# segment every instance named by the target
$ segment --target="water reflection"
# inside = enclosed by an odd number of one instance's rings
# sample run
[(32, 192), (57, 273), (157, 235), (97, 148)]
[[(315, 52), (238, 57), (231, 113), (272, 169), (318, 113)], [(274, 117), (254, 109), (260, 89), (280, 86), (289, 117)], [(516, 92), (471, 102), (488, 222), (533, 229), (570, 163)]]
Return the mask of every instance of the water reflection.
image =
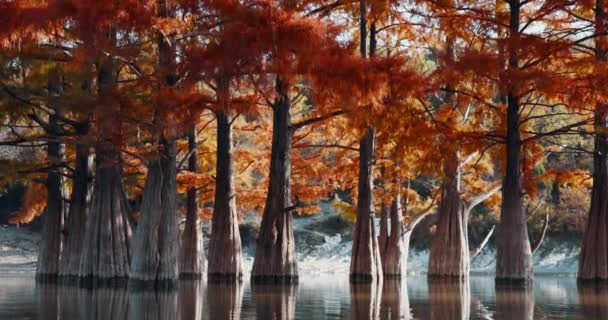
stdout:
[(351, 283), (350, 286), (352, 319), (362, 320), (367, 319), (379, 319), (380, 311), (380, 303), (383, 283), (380, 280), (379, 282), (365, 283)]
[(385, 280), (382, 286), (382, 293), (380, 305), (380, 319), (386, 320), (384, 319), (393, 320), (402, 319), (406, 320), (413, 319), (411, 315), (406, 281), (398, 279)]
[[(199, 280), (181, 280), (178, 292), (179, 316), (179, 320), (200, 320), (203, 314), (203, 311), (205, 307), (202, 302), (203, 293), (204, 291), (203, 282)], [(217, 319), (226, 319), (217, 317)]]
[(428, 279), (430, 311), (430, 319), (439, 320), (466, 320), (470, 319), (471, 301), (471, 294), (470, 290), (469, 279)]
[(301, 278), (299, 286), (279, 285), (252, 285), (247, 282), (236, 284), (219, 284), (194, 281), (182, 281), (178, 290), (170, 292), (134, 292), (123, 289), (102, 288), (93, 290), (70, 286), (61, 286), (49, 284), (35, 284), (32, 277), (0, 278), (0, 319), (34, 319), (57, 320), (61, 319), (122, 320), (167, 319), (190, 320), (213, 319), (225, 320), (242, 319), (284, 320), (297, 319), (488, 319), (496, 320), (529, 319), (608, 319), (608, 286), (577, 286), (576, 279), (572, 277), (537, 277), (532, 288), (495, 287), (493, 277), (472, 277), (469, 282), (427, 281), (426, 277), (410, 277), (405, 281), (385, 280), (381, 283), (367, 284), (349, 284), (347, 276), (320, 276)]
[(232, 320), (241, 319), (241, 315), (243, 292), (243, 288), (244, 284), (242, 282), (232, 283), (218, 283), (210, 282), (207, 286), (208, 293), (207, 294), (209, 319), (226, 320)]
[(584, 316), (589, 319), (606, 319), (608, 316), (608, 284), (584, 285), (582, 284), (578, 286), (579, 302)]
[(531, 286), (526, 287), (512, 286), (500, 286), (496, 285), (496, 319), (511, 320), (521, 320), (534, 319), (534, 309), (535, 305), (534, 292)]
[(251, 289), (256, 312), (256, 319), (275, 320), (290, 320), (295, 318), (296, 296), (297, 288), (296, 284), (261, 284), (251, 283)]

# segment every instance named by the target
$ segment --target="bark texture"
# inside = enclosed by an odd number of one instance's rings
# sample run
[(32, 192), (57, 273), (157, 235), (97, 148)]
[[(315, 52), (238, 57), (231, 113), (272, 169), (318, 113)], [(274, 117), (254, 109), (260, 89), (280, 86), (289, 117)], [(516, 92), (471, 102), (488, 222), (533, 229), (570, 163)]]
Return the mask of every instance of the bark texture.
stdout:
[(96, 170), (90, 216), (86, 224), (86, 229), (84, 241), (82, 245), (82, 253), (78, 275), (82, 278), (102, 282), (127, 278), (130, 259), (130, 249), (131, 229), (128, 219), (128, 206), (123, 189), (120, 168), (120, 157), (113, 145), (108, 145), (97, 148), (96, 165)]
[(169, 288), (176, 287), (179, 276), (178, 269), (178, 261), (179, 245), (176, 200), (177, 189), (176, 184), (176, 145), (175, 140), (169, 140), (161, 139), (162, 151), (159, 159), (152, 161), (149, 166), (142, 203), (140, 223), (137, 228), (133, 243), (133, 257), (129, 276), (133, 287), (146, 287), (153, 286), (157, 288)]
[(379, 246), (374, 223), (373, 200), (373, 178), (372, 171), (374, 152), (374, 146), (375, 134), (374, 129), (370, 128), (360, 142), (359, 178), (358, 187), (357, 215), (353, 238), (353, 245), (350, 269), (350, 279), (354, 282), (364, 281), (368, 282), (383, 277)]
[(350, 285), (351, 307), (351, 319), (361, 320), (378, 319), (380, 315), (381, 297), (383, 282), (381, 278), (379, 281), (370, 282), (352, 283)]
[[(531, 282), (533, 276), (532, 257), (526, 222), (526, 215), (523, 204), (522, 177), (522, 142), (520, 134), (520, 112), (519, 99), (514, 92), (514, 88), (509, 88), (507, 99), (507, 117), (506, 156), (506, 172), (502, 187), (502, 200), (500, 220), (500, 230), (497, 243), (496, 282), (527, 283)], [(520, 1), (514, 1), (509, 4), (510, 8), (510, 38), (516, 38), (520, 36), (519, 29)], [(509, 50), (509, 72), (516, 72), (519, 68), (518, 56), (515, 48), (511, 46)]]
[[(48, 143), (47, 154), (50, 170), (46, 179), (47, 195), (47, 205), (45, 210), (43, 230), (39, 248), (36, 274), (37, 280), (49, 280), (58, 276), (60, 268), (60, 258), (63, 242), (64, 205), (62, 186), (63, 182), (62, 171), (63, 162), (65, 161), (65, 146), (61, 143), (52, 141)], [(57, 116), (63, 116), (63, 108), (55, 103), (56, 97), (63, 93), (63, 79), (56, 70), (56, 75), (52, 75), (48, 82), (49, 98), (49, 104), (54, 110), (56, 115), (49, 115), (49, 134), (52, 140), (57, 137), (56, 133), (60, 130)]]
[[(184, 278), (200, 278), (204, 272), (205, 264), (205, 258), (203, 250), (203, 238), (200, 226), (199, 212), (197, 195), (197, 191), (195, 187), (187, 189), (186, 210), (186, 220), (181, 242), (180, 253), (180, 261), (179, 265), (180, 271), (180, 277)], [(194, 125), (188, 133), (188, 142), (190, 155), (188, 161), (188, 171), (195, 173), (199, 171), (196, 135), (197, 135), (196, 128)]]
[(430, 278), (428, 282), (429, 289), (430, 319), (437, 320), (466, 320), (470, 319), (470, 310), (471, 300), (470, 287), (468, 279), (463, 280), (458, 278), (454, 279), (434, 279)]
[(268, 192), (259, 235), (257, 243), (255, 258), (252, 273), (252, 281), (257, 282), (297, 282), (298, 276), (298, 271), (295, 253), (295, 243), (293, 230), (292, 213), (293, 209), (291, 201), (291, 156), (293, 132), (291, 126), (290, 101), (284, 84), (279, 78), (276, 84), (278, 96), (273, 104), (273, 132)]
[[(579, 260), (578, 279), (584, 281), (603, 281), (608, 280), (608, 157), (608, 137), (602, 129), (606, 127), (606, 123), (608, 107), (607, 103), (598, 103), (595, 108), (594, 117), (594, 124), (596, 131), (594, 138), (593, 181), (590, 209)], [(595, 15), (596, 35), (604, 34), (606, 30), (606, 9), (604, 0), (596, 0)], [(608, 62), (608, 50), (605, 43), (606, 35), (596, 37), (596, 60), (604, 63)]]
[(256, 315), (257, 319), (280, 320), (286, 319), (289, 320), (295, 319), (296, 294), (297, 290), (297, 284), (292, 283), (272, 284), (258, 284), (252, 283), (253, 300), (255, 305)]
[[(158, 159), (154, 159), (150, 165), (144, 193), (141, 212), (142, 216), (149, 215), (149, 219), (145, 224), (138, 226), (134, 243), (134, 257), (129, 276), (132, 287), (151, 286), (158, 288), (173, 288), (178, 285), (179, 273), (179, 243), (177, 202), (176, 124), (169, 106), (160, 104), (156, 106), (154, 123), (157, 130), (159, 149)], [(176, 66), (175, 47), (170, 43), (172, 36), (167, 40), (165, 35), (159, 33), (158, 38), (159, 61), (158, 67), (161, 78), (160, 87), (169, 88), (176, 84), (177, 77), (175, 72)], [(168, 0), (157, 0), (159, 18), (174, 17), (175, 11)], [(144, 204), (146, 197), (148, 197), (148, 203)], [(145, 244), (146, 239), (152, 242)], [(158, 199), (149, 199), (154, 196)]]
[(231, 283), (209, 282), (207, 292), (209, 319), (228, 320), (238, 320), (242, 318), (241, 312), (242, 308), (243, 291), (243, 286), (242, 282)]
[(466, 277), (469, 273), (469, 249), (467, 235), (467, 219), (465, 211), (464, 203), (461, 198), (459, 164), (457, 155), (448, 161), (444, 167), (446, 179), (443, 184), (439, 214), (439, 218), (436, 231), (433, 237), (429, 259), (428, 277)]
[(378, 242), (381, 259), (382, 263), (385, 260), (386, 250), (388, 246), (389, 234), (389, 219), (390, 207), (383, 202), (381, 205), (380, 219), (380, 223), (379, 227), (380, 227)]
[(403, 213), (401, 207), (401, 194), (399, 190), (391, 206), (390, 213), (390, 224), (391, 228), (390, 233), (382, 261), (383, 274), (385, 278), (396, 278), (405, 277), (407, 272), (407, 257), (409, 244), (404, 243), (404, 235), (405, 229), (403, 219)]
[(82, 254), (82, 248), (85, 237), (85, 228), (89, 213), (89, 207), (91, 198), (92, 184), (90, 183), (92, 175), (92, 158), (89, 151), (89, 147), (85, 145), (77, 145), (76, 150), (75, 170), (73, 176), (71, 200), (64, 230), (64, 246), (61, 253), (60, 266), (60, 275), (64, 277), (73, 277), (78, 275), (80, 263), (80, 258)]
[(232, 129), (229, 117), (225, 112), (217, 112), (216, 116), (217, 120), (217, 148), (216, 189), (214, 205), (214, 214), (212, 220), (212, 232), (209, 247), (209, 256), (208, 279), (241, 280), (243, 271), (242, 251), (236, 204), (236, 195), (233, 168), (233, 144)]

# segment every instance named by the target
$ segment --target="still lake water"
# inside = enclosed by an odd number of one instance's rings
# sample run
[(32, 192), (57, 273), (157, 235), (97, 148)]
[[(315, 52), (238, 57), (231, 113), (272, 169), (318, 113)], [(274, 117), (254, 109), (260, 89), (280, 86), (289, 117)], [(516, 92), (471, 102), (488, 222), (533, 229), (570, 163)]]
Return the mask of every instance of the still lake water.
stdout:
[(182, 320), (219, 319), (447, 319), (608, 319), (608, 287), (594, 288), (578, 288), (574, 276), (536, 276), (533, 289), (495, 288), (493, 277), (472, 276), (468, 284), (449, 282), (428, 282), (424, 276), (411, 276), (405, 281), (385, 281), (380, 285), (350, 285), (347, 277), (340, 275), (304, 275), (297, 286), (268, 286), (252, 285), (246, 280), (240, 286), (211, 284), (197, 281), (181, 281), (179, 290), (172, 292), (155, 292), (136, 293), (121, 289), (102, 289), (92, 290), (36, 283), (31, 276), (0, 275), (0, 319), (63, 319), (119, 320), (178, 319)]

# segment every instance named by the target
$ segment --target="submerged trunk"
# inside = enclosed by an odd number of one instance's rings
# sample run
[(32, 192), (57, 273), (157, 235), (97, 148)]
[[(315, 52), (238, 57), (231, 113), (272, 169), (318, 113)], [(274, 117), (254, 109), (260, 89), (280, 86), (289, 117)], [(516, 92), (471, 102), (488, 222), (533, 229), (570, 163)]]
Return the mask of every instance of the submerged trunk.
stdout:
[[(200, 222), (196, 187), (192, 187), (187, 190), (186, 209), (186, 220), (181, 242), (180, 253), (180, 261), (179, 265), (180, 271), (180, 277), (193, 278), (200, 278), (204, 271), (205, 262), (204, 258), (202, 233), (199, 227)], [(190, 172), (197, 173), (199, 172), (198, 160), (197, 143), (196, 139), (197, 131), (194, 125), (188, 134), (189, 153), (191, 153), (188, 160), (188, 168)]]
[[(391, 228), (385, 254), (382, 258), (383, 277), (396, 278), (405, 277), (407, 270), (407, 260), (408, 249), (404, 241), (404, 233), (405, 229), (403, 219), (403, 213), (401, 207), (401, 194), (399, 190), (391, 206), (390, 215), (390, 224)], [(396, 183), (399, 189), (399, 182)]]
[(264, 282), (297, 282), (298, 276), (298, 271), (295, 253), (295, 243), (293, 229), (292, 214), (293, 208), (291, 202), (291, 153), (293, 132), (291, 128), (290, 100), (286, 93), (282, 80), (277, 80), (277, 92), (279, 96), (275, 101), (273, 107), (273, 132), (270, 171), (268, 192), (260, 230), (252, 273), (252, 280)]
[(96, 157), (96, 170), (90, 216), (86, 224), (85, 238), (82, 247), (82, 253), (79, 271), (79, 276), (97, 282), (104, 282), (127, 278), (130, 258), (129, 246), (131, 235), (131, 229), (128, 219), (128, 206), (123, 189), (122, 184), (120, 165), (120, 156), (112, 144), (98, 147)]
[(446, 279), (429, 279), (428, 284), (429, 290), (430, 315), (429, 319), (436, 320), (466, 320), (470, 319), (471, 299), (469, 279), (462, 280), (457, 278), (451, 279)]
[[(608, 196), (608, 148), (608, 138), (605, 132), (608, 105), (604, 103), (598, 103), (595, 108), (594, 117), (595, 134), (594, 139), (593, 181), (590, 210), (580, 255), (578, 276), (579, 280), (587, 281), (608, 280)], [(605, 34), (606, 30), (606, 13), (603, 0), (596, 0), (595, 35)], [(605, 64), (608, 60), (608, 50), (605, 44), (605, 35), (596, 39), (596, 59)]]
[(216, 189), (214, 205), (214, 213), (212, 221), (212, 232), (209, 247), (209, 257), (208, 278), (219, 280), (223, 279), (232, 281), (241, 279), (243, 270), (241, 242), (236, 205), (236, 195), (233, 168), (233, 144), (232, 129), (229, 117), (225, 112), (218, 112), (216, 116), (217, 120), (217, 150)]
[(176, 286), (178, 278), (178, 258), (179, 246), (176, 204), (176, 144), (174, 140), (161, 139), (162, 149), (160, 157), (150, 163), (148, 170), (142, 203), (140, 223), (137, 228), (133, 243), (133, 258), (129, 275), (132, 285), (136, 287), (145, 286), (166, 287), (170, 288)]
[(350, 269), (350, 279), (355, 282), (362, 281), (373, 281), (382, 276), (382, 267), (378, 242), (375, 229), (373, 207), (373, 178), (372, 171), (374, 152), (374, 147), (375, 133), (373, 128), (368, 128), (366, 135), (360, 140), (359, 180), (358, 187), (357, 216), (353, 239), (353, 245)]
[[(62, 172), (62, 168), (65, 156), (65, 147), (62, 143), (52, 141), (48, 143), (47, 152), (47, 156), (51, 169), (48, 173), (46, 181), (47, 193), (47, 205), (45, 211), (42, 238), (40, 242), (37, 265), (36, 276), (38, 280), (49, 280), (58, 276), (60, 269), (60, 257), (62, 249), (63, 235), (64, 211), (64, 204), (62, 188), (63, 181)], [(56, 114), (60, 116), (63, 115), (62, 107), (55, 105), (56, 95), (62, 94), (63, 90), (62, 78), (58, 75), (48, 80), (49, 94), (49, 105), (53, 106)], [(54, 115), (49, 115), (50, 138), (57, 137), (56, 132), (59, 131), (58, 117)]]
[[(500, 230), (497, 245), (496, 282), (512, 282), (525, 284), (531, 281), (533, 276), (532, 257), (526, 222), (526, 215), (523, 204), (522, 175), (522, 152), (523, 146), (520, 134), (520, 112), (519, 99), (514, 92), (514, 88), (509, 88), (507, 99), (507, 110), (506, 157), (506, 171), (502, 187), (502, 200), (500, 220)], [(519, 38), (519, 26), (520, 2), (510, 4), (510, 38)], [(512, 45), (509, 49), (509, 72), (515, 72), (519, 69), (516, 49)]]
[(428, 277), (466, 277), (469, 273), (469, 252), (467, 235), (467, 218), (465, 213), (464, 204), (461, 198), (460, 185), (460, 174), (458, 168), (458, 158), (456, 155), (445, 165), (445, 169), (446, 180), (443, 185), (441, 203), (439, 211), (439, 218), (436, 231), (433, 237), (432, 242), (429, 260)]
[(76, 145), (76, 163), (73, 178), (71, 199), (64, 235), (64, 247), (62, 251), (60, 265), (60, 275), (68, 277), (78, 276), (80, 262), (80, 258), (82, 254), (82, 248), (85, 237), (85, 228), (89, 213), (89, 208), (92, 184), (90, 182), (92, 176), (91, 167), (92, 158), (87, 145)]

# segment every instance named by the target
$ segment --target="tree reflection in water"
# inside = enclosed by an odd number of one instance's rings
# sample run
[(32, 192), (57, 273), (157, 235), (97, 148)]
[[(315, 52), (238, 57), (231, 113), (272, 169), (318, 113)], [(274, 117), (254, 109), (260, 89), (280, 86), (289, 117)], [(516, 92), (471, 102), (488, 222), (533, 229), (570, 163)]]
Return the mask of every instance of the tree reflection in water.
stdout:
[(407, 289), (407, 284), (405, 279), (386, 279), (382, 286), (382, 294), (380, 302), (380, 319), (387, 320), (395, 320), (399, 319), (408, 320), (412, 319), (410, 311), (409, 301)]
[(186, 280), (181, 280), (179, 286), (178, 292), (179, 316), (179, 320), (200, 320), (202, 316), (205, 307), (204, 307), (202, 302), (203, 292), (203, 282), (196, 279), (190, 279)]
[(351, 318), (359, 320), (375, 319), (379, 319), (380, 309), (380, 300), (383, 284), (382, 280), (369, 283), (350, 283), (351, 305)]
[(226, 320), (234, 320), (241, 319), (241, 315), (243, 292), (243, 284), (241, 281), (233, 282), (212, 282), (207, 283), (207, 289), (208, 311), (209, 319)]
[(289, 320), (294, 319), (295, 315), (296, 294), (297, 290), (297, 284), (259, 284), (251, 282), (251, 286), (257, 319), (272, 320)]
[(470, 313), (471, 297), (469, 279), (447, 278), (428, 278), (430, 312), (430, 319), (435, 320), (466, 320), (470, 319)]
[(496, 291), (496, 319), (507, 320), (521, 320), (534, 319), (534, 312), (535, 302), (533, 289), (531, 285), (525, 286), (514, 286), (496, 285), (495, 289)]
[[(128, 295), (129, 311), (129, 315), (127, 319), (139, 319), (154, 320), (177, 319), (178, 311), (178, 306), (177, 302), (178, 294), (176, 290), (165, 291), (164, 289), (159, 291), (130, 291)], [(108, 319), (116, 319), (114, 318), (105, 318)], [(193, 292), (193, 296), (197, 293)]]
[(608, 316), (608, 284), (604, 283), (594, 283), (590, 284), (584, 283), (580, 283), (578, 287), (579, 302), (583, 316), (588, 319), (606, 319)]

